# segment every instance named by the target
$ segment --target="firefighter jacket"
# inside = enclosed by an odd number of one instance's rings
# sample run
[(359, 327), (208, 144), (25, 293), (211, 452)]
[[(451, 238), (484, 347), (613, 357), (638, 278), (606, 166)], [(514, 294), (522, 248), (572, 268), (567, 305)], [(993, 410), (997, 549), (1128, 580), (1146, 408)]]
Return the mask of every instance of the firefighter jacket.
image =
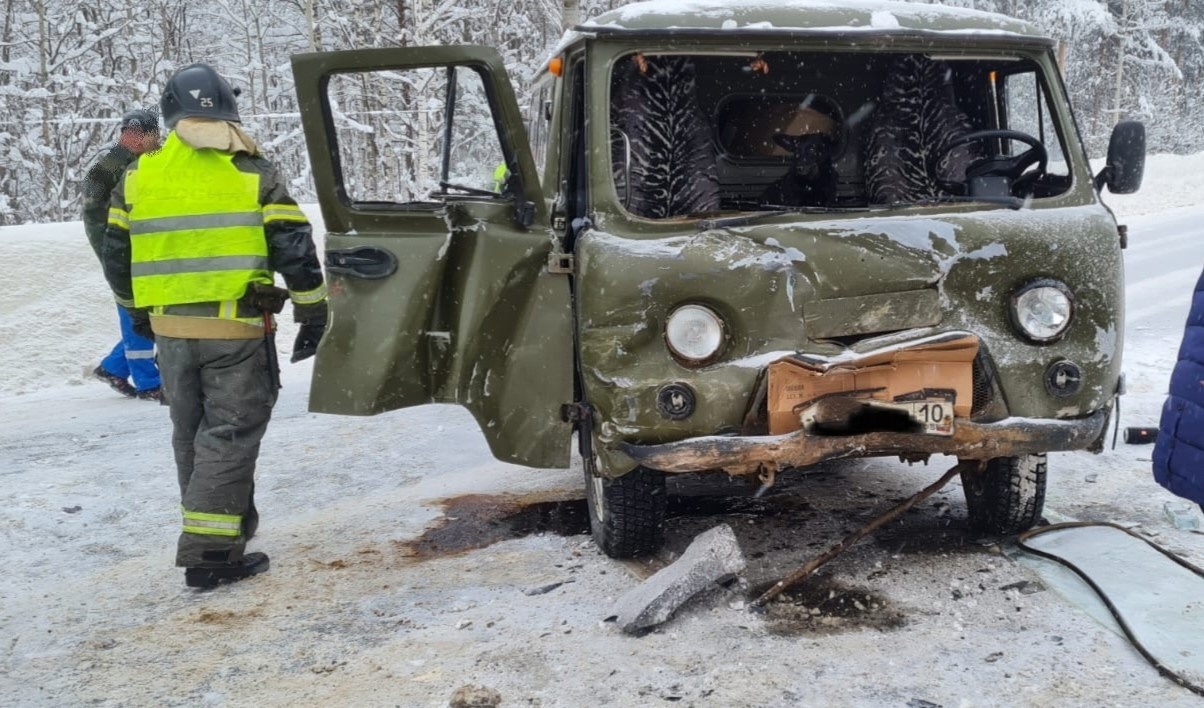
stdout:
[(1177, 361), (1171, 375), (1169, 395), (1164, 404), (1153, 456), (1153, 470), (1156, 481), (1173, 493), (1204, 506), (1204, 272), (1196, 286)]
[(302, 313), (325, 314), (326, 289), (308, 221), (286, 189), (274, 165), (256, 153), (193, 147), (179, 125), (159, 150), (138, 157), (112, 194), (102, 260), (106, 276), (120, 305), (149, 311), (153, 331), (162, 336), (205, 339), (251, 339), (263, 336), (263, 314), (244, 297), (251, 283), (273, 284), (274, 272), (282, 275), (299, 321), (306, 321)]
[(129, 150), (119, 144), (113, 144), (96, 155), (87, 167), (82, 187), (83, 221), (87, 237), (99, 260), (102, 256), (102, 247), (106, 229), (111, 193), (120, 181), (123, 172), (136, 156)]

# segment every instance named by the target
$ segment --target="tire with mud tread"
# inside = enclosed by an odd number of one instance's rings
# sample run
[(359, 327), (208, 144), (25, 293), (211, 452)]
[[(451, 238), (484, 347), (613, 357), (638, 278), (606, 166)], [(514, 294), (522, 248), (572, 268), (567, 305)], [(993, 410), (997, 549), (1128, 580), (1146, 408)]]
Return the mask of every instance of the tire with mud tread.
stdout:
[(1018, 534), (1032, 527), (1040, 521), (1043, 511), (1047, 480), (1047, 456), (1043, 453), (989, 460), (985, 470), (961, 474), (971, 528), (993, 534), (1006, 535)]
[(649, 554), (657, 550), (663, 541), (663, 528), (667, 497), (664, 472), (639, 467), (620, 477), (608, 478), (593, 475), (591, 465), (586, 465), (585, 476), (587, 503), (592, 535), (596, 544), (609, 557), (619, 559), (631, 558)]

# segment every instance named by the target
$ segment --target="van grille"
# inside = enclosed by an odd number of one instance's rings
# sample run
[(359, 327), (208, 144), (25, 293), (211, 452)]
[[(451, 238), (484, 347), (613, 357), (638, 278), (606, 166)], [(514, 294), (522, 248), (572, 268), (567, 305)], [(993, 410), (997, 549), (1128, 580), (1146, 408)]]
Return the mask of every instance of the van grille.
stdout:
[(971, 417), (976, 417), (981, 413), (991, 404), (994, 395), (993, 372), (986, 359), (981, 349), (973, 363), (972, 374), (973, 378), (972, 391), (972, 402)]

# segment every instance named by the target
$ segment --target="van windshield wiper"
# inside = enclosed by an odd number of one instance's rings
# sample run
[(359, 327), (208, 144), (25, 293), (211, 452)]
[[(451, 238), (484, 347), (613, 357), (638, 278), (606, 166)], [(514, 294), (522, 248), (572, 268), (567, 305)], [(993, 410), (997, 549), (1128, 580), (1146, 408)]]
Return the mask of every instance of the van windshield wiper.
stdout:
[(893, 211), (916, 207), (935, 206), (953, 204), (984, 203), (1006, 206), (1014, 210), (1021, 209), (1027, 204), (1027, 200), (1012, 196), (974, 196), (949, 195), (940, 197), (910, 201), (901, 201), (869, 205), (866, 210), (873, 211)]
[(744, 226), (763, 221), (770, 218), (791, 214), (822, 214), (895, 211), (909, 208), (955, 204), (984, 203), (1005, 206), (1017, 211), (1027, 205), (1027, 200), (1011, 196), (970, 196), (950, 195), (941, 197), (912, 201), (903, 201), (852, 207), (793, 207), (765, 211), (749, 212), (732, 216), (701, 220), (698, 224), (698, 231)]
[(699, 222), (698, 231), (743, 226), (762, 221), (769, 218), (791, 214), (825, 214), (864, 211), (864, 207), (819, 207), (795, 207), (764, 211), (750, 212), (734, 216), (706, 219)]

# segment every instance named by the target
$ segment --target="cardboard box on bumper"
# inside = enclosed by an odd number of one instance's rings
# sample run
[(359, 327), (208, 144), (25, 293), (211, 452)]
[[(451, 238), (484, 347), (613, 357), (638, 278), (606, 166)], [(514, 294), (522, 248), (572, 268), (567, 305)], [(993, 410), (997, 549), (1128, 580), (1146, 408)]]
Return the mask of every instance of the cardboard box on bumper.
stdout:
[(973, 392), (973, 361), (980, 345), (976, 337), (966, 335), (878, 353), (836, 364), (825, 361), (809, 361), (793, 358), (780, 360), (769, 365), (768, 409), (769, 432), (774, 435), (792, 432), (801, 428), (800, 412), (814, 401), (825, 396), (847, 392), (854, 396), (892, 402), (927, 389), (942, 389), (955, 391), (954, 413), (956, 417), (968, 417), (971, 411)]

